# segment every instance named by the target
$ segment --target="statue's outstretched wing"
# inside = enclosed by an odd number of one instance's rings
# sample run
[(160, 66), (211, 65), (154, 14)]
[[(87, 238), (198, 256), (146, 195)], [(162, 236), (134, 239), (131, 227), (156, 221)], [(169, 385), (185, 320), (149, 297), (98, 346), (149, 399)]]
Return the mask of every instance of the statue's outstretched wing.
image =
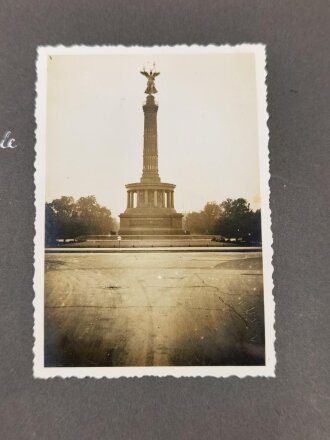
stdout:
[(145, 71), (140, 71), (141, 74), (147, 77), (149, 76), (147, 72)]
[(155, 72), (153, 73), (154, 77), (158, 76), (160, 73), (161, 72)]

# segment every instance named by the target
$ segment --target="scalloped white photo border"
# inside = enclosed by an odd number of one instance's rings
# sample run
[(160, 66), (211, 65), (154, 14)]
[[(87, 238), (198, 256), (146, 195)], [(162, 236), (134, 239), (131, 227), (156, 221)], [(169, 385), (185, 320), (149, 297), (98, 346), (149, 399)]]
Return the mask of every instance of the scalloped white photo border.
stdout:
[[(141, 377), (145, 376), (202, 377), (223, 377), (236, 376), (242, 378), (249, 376), (275, 377), (276, 358), (275, 353), (275, 305), (272, 291), (273, 283), (271, 214), (269, 200), (270, 196), (269, 181), (270, 177), (268, 144), (269, 134), (267, 125), (268, 115), (267, 111), (266, 64), (266, 47), (262, 44), (243, 44), (234, 46), (226, 45), (217, 46), (213, 45), (203, 46), (199, 45), (155, 46), (150, 47), (132, 46), (128, 47), (122, 46), (48, 46), (38, 47), (36, 67), (37, 72), (35, 117), (36, 121), (35, 198), (36, 217), (35, 222), (34, 257), (34, 285), (35, 297), (33, 302), (34, 308), (34, 358), (33, 373), (35, 378), (72, 377), (81, 378), (89, 377), (100, 378)], [(214, 54), (247, 53), (255, 54), (256, 72), (256, 82), (258, 113), (258, 128), (260, 175), (260, 186), (262, 221), (262, 244), (263, 266), (264, 301), (265, 335), (265, 366), (214, 366), (178, 367), (174, 366), (158, 367), (44, 367), (44, 298), (45, 212), (44, 208), (45, 198), (45, 171), (46, 118), (47, 78), (47, 57), (52, 55), (119, 54), (151, 54), (155, 53), (170, 54), (203, 54), (207, 53)]]

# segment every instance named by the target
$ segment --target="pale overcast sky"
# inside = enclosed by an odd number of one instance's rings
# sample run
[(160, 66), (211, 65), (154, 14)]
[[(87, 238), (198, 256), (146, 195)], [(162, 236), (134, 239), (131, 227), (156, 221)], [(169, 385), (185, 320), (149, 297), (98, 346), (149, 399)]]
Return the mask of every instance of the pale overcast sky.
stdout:
[(228, 197), (234, 198), (241, 197), (248, 199), (253, 208), (259, 208), (260, 197), (259, 178), (257, 104), (254, 53), (215, 54), (154, 54), (52, 55), (48, 62), (46, 171), (46, 200), (50, 201), (63, 195), (80, 196), (95, 195), (99, 203), (108, 207), (115, 217), (126, 209), (126, 195), (125, 184), (139, 181), (142, 173), (143, 133), (143, 113), (142, 106), (145, 96), (146, 78), (139, 73), (143, 66), (155, 62), (160, 74), (156, 80), (158, 109), (158, 148), (160, 177), (162, 181), (176, 184), (175, 197), (175, 207), (178, 212), (201, 210), (207, 201), (220, 202)]

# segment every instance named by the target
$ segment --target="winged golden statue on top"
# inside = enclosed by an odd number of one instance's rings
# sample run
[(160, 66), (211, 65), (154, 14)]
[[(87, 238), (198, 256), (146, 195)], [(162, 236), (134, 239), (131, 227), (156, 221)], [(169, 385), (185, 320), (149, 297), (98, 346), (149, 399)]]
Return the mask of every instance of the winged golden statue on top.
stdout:
[(157, 90), (155, 86), (155, 78), (161, 73), (154, 70), (155, 66), (152, 70), (151, 68), (149, 72), (147, 72), (144, 67), (143, 69), (140, 73), (148, 78), (147, 87), (145, 91), (145, 93), (150, 95), (153, 94), (157, 93)]

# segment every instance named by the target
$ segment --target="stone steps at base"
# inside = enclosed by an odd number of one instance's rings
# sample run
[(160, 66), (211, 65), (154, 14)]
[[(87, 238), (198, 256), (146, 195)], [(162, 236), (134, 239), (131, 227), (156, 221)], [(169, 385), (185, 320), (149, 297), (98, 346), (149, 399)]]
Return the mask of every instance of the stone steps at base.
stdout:
[(122, 241), (88, 241), (77, 243), (69, 243), (65, 245), (59, 246), (62, 248), (68, 247), (69, 248), (135, 248), (146, 248), (161, 247), (165, 248), (174, 247), (197, 247), (195, 248), (202, 247), (218, 248), (221, 247), (233, 247), (238, 245), (236, 244), (221, 243), (209, 240), (195, 240), (191, 241), (185, 240), (140, 240), (126, 240)]
[(84, 254), (91, 253), (89, 254), (108, 253), (172, 253), (176, 252), (180, 253), (185, 252), (206, 252), (213, 253), (217, 252), (230, 253), (236, 252), (243, 253), (263, 252), (261, 247), (238, 247), (234, 246), (226, 247), (225, 246), (219, 247), (204, 247), (200, 246), (190, 247), (185, 246), (179, 247), (134, 247), (126, 247), (121, 247), (93, 248), (89, 247), (81, 248), (66, 247), (46, 248), (44, 253), (51, 253), (58, 254), (63, 253)]
[[(128, 240), (132, 241), (141, 240), (145, 241), (146, 240), (151, 241), (155, 240), (159, 241), (159, 240), (163, 241), (173, 240), (177, 241), (178, 240), (188, 240), (192, 241), (197, 240), (212, 240), (217, 235), (194, 235), (187, 234), (183, 235), (120, 235), (121, 240)], [(105, 236), (99, 235), (101, 236), (92, 236), (80, 237), (87, 241), (117, 241), (119, 237), (115, 235), (109, 236)]]

